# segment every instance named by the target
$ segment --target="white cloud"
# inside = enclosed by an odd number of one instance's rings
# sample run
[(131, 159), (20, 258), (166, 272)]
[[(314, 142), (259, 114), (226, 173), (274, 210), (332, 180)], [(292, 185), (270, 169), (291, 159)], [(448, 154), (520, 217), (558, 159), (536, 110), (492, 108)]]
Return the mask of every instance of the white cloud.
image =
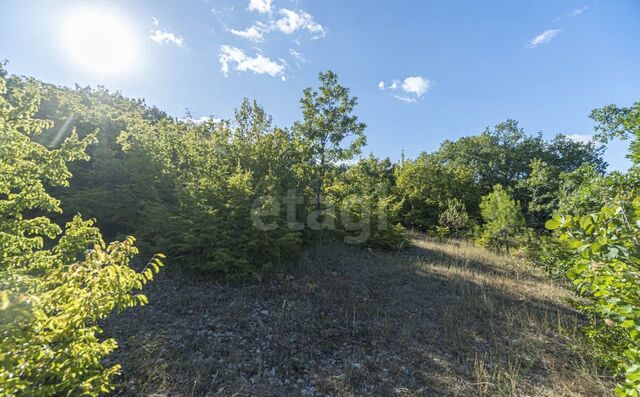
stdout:
[(549, 29), (534, 37), (529, 43), (529, 48), (534, 48), (540, 45), (545, 44), (549, 42), (559, 34), (563, 30), (559, 29)]
[(211, 116), (202, 116), (198, 118), (194, 118), (191, 116), (187, 116), (185, 117), (180, 119), (180, 121), (187, 122), (189, 122), (197, 124), (202, 124), (206, 122), (212, 122), (216, 124), (223, 122), (223, 120), (222, 119)]
[(234, 64), (232, 69), (242, 72), (251, 71), (257, 74), (267, 74), (273, 77), (280, 76), (283, 81), (287, 80), (284, 74), (286, 67), (286, 63), (282, 60), (279, 62), (274, 61), (267, 57), (264, 57), (261, 53), (257, 53), (255, 57), (251, 57), (247, 55), (241, 49), (222, 44), (219, 57), (219, 61), (221, 65), (221, 70), (225, 76), (228, 76), (229, 68), (230, 64)]
[(587, 6), (583, 6), (585, 7), (575, 9), (566, 15), (570, 17), (575, 17), (581, 14), (587, 10), (588, 10), (589, 7)]
[(250, 0), (248, 8), (249, 11), (256, 11), (260, 13), (266, 13), (271, 12), (271, 10), (272, 0)]
[(402, 101), (406, 103), (415, 103), (416, 101), (416, 99), (412, 97), (401, 95), (395, 95), (394, 98), (395, 98)]
[(593, 136), (588, 134), (569, 134), (571, 135), (567, 135), (567, 138), (575, 142), (585, 143), (589, 143), (593, 141)]
[(264, 24), (257, 22), (256, 24), (250, 27), (243, 30), (230, 29), (229, 31), (233, 34), (256, 42), (261, 42), (264, 38), (264, 32), (268, 30)]
[(155, 42), (159, 44), (171, 43), (181, 48), (184, 44), (184, 39), (170, 32), (159, 29), (160, 22), (158, 18), (152, 15), (152, 24), (156, 29), (152, 30), (149, 37)]
[(583, 7), (574, 9), (566, 15), (555, 18), (554, 21), (559, 21), (563, 19), (563, 17), (576, 17), (582, 14), (589, 9), (589, 6), (585, 6)]
[(314, 20), (312, 15), (304, 11), (298, 11), (298, 12), (283, 8), (279, 10), (282, 17), (274, 22), (273, 26), (285, 34), (290, 34), (303, 29), (311, 33), (315, 34), (314, 38), (320, 38), (325, 36), (325, 28)]
[(289, 53), (295, 60), (296, 65), (299, 69), (301, 66), (301, 64), (308, 62), (304, 55), (298, 51), (292, 48), (289, 49)]
[(429, 88), (430, 81), (420, 76), (416, 76), (414, 77), (407, 77), (403, 82), (401, 87), (406, 93), (414, 94), (418, 97), (424, 95)]
[(290, 55), (291, 55), (296, 59), (300, 61), (305, 61), (303, 54), (299, 52), (292, 48), (290, 48), (289, 51)]
[[(324, 37), (326, 33), (325, 28), (314, 20), (312, 15), (304, 11), (294, 11), (287, 9), (279, 9), (280, 18), (272, 19), (270, 15), (268, 23), (257, 22), (253, 25), (243, 30), (231, 29), (226, 29), (231, 33), (236, 35), (256, 42), (263, 41), (265, 35), (275, 30), (290, 35), (298, 31), (305, 30), (313, 34), (312, 39), (318, 39)], [(299, 40), (295, 38), (294, 43), (300, 44)]]
[(430, 89), (431, 81), (421, 76), (410, 76), (401, 81), (396, 79), (392, 80), (391, 84), (387, 84), (383, 81), (380, 81), (377, 86), (381, 90), (390, 89), (388, 90), (395, 91), (400, 90), (404, 93), (400, 95), (394, 95), (395, 98), (406, 103), (414, 103), (423, 96)]
[(161, 29), (157, 29), (151, 32), (149, 37), (155, 42), (159, 44), (171, 43), (181, 48), (184, 44), (184, 41), (182, 37), (176, 35), (170, 32), (159, 30)]

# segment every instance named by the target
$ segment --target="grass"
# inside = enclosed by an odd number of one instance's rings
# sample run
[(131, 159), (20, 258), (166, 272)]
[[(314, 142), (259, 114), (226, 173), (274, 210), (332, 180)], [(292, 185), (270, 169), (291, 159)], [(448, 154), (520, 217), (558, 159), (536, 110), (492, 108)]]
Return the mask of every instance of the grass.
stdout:
[(438, 242), (416, 234), (413, 239), (413, 247), (399, 252), (381, 252), (334, 244), (307, 250), (294, 267), (262, 282), (231, 286), (188, 276), (174, 269), (166, 271), (147, 291), (151, 303), (113, 318), (105, 327), (108, 335), (115, 336), (122, 347), (111, 359), (122, 364), (123, 370), (116, 395), (181, 396), (350, 396), (373, 395), (396, 396), (549, 396), (608, 395), (612, 387), (611, 379), (582, 354), (580, 330), (584, 319), (565, 302), (572, 295), (523, 260), (500, 256), (461, 241)]

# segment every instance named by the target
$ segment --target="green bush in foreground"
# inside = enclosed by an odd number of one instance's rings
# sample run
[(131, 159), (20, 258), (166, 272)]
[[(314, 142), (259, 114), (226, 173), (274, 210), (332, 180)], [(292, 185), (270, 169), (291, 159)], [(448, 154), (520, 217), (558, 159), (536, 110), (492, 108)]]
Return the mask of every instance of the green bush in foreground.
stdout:
[(599, 348), (598, 356), (612, 366), (624, 381), (617, 385), (615, 394), (626, 396), (640, 396), (640, 196), (631, 202), (620, 200), (615, 204), (605, 206), (598, 212), (580, 216), (555, 216), (545, 224), (547, 228), (558, 232), (558, 239), (564, 252), (571, 254), (566, 256), (568, 270), (567, 274), (578, 293), (590, 300), (590, 304), (580, 305), (580, 309), (586, 313), (592, 322), (586, 334)]
[(98, 395), (111, 391), (111, 380), (120, 367), (103, 368), (101, 360), (118, 346), (113, 339), (99, 340), (100, 329), (96, 323), (113, 311), (147, 302), (145, 295), (134, 295), (132, 291), (141, 289), (159, 269), (161, 255), (155, 256), (141, 274), (128, 267), (131, 257), (137, 253), (132, 238), (106, 245), (92, 221), (84, 221), (78, 216), (69, 222), (63, 235), (60, 227), (44, 214), (61, 211), (59, 201), (47, 193), (46, 186), (67, 186), (71, 176), (66, 165), (68, 161), (86, 159), (85, 148), (95, 140), (93, 134), (80, 140), (75, 132), (55, 151), (33, 141), (32, 137), (49, 126), (49, 122), (33, 118), (40, 101), (40, 86), (33, 81), (14, 78), (7, 80), (0, 64), (0, 396)]

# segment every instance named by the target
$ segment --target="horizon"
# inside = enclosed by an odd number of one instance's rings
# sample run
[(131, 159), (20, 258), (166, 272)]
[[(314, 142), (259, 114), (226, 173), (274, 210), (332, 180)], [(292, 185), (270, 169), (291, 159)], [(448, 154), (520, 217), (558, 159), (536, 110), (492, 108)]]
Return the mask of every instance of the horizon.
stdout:
[[(611, 2), (585, 1), (513, 3), (498, 1), (483, 5), (468, 3), (444, 4), (416, 2), (399, 7), (389, 2), (366, 4), (333, 2), (244, 0), (240, 1), (200, 1), (178, 5), (145, 1), (137, 3), (94, 1), (32, 2), (28, 5), (10, 1), (1, 6), (0, 43), (11, 74), (32, 76), (47, 83), (71, 87), (100, 85), (131, 98), (140, 98), (179, 119), (189, 112), (196, 118), (211, 116), (228, 120), (243, 97), (257, 100), (281, 127), (288, 127), (301, 117), (298, 102), (304, 88), (317, 85), (317, 73), (329, 69), (337, 73), (341, 81), (360, 100), (356, 112), (365, 124), (368, 143), (363, 152), (398, 161), (403, 151), (408, 158), (436, 150), (442, 141), (476, 134), (507, 119), (515, 119), (528, 134), (542, 133), (547, 140), (559, 132), (577, 140), (587, 140), (593, 133), (594, 122), (588, 117), (591, 110), (611, 103), (626, 107), (637, 101), (640, 84), (636, 71), (640, 61), (639, 43), (640, 29), (634, 16), (640, 15), (640, 4), (632, 1)], [(73, 51), (83, 44), (69, 27), (74, 27), (73, 11), (80, 3), (83, 20), (87, 15), (116, 28), (122, 44), (116, 50), (127, 55), (125, 61), (110, 64), (98, 57), (95, 61)], [(610, 171), (627, 169), (631, 163), (626, 157), (628, 142), (610, 142), (604, 157)], [(111, 38), (113, 31), (99, 32)]]

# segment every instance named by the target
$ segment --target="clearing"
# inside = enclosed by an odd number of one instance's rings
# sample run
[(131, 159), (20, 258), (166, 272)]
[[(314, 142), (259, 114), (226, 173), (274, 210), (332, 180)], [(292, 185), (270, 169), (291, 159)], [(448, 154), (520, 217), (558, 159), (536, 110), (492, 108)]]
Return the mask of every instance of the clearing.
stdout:
[(105, 333), (116, 338), (121, 348), (110, 358), (123, 365), (115, 395), (181, 396), (351, 396), (516, 395), (520, 396), (605, 395), (612, 387), (610, 378), (581, 354), (579, 331), (584, 321), (565, 301), (573, 296), (539, 270), (518, 259), (499, 256), (462, 241), (441, 242), (414, 235), (413, 247), (399, 252), (381, 252), (334, 244), (306, 250), (295, 265), (270, 279), (241, 285), (229, 285), (184, 274), (168, 266), (146, 290), (150, 304), (111, 318), (105, 326)]

